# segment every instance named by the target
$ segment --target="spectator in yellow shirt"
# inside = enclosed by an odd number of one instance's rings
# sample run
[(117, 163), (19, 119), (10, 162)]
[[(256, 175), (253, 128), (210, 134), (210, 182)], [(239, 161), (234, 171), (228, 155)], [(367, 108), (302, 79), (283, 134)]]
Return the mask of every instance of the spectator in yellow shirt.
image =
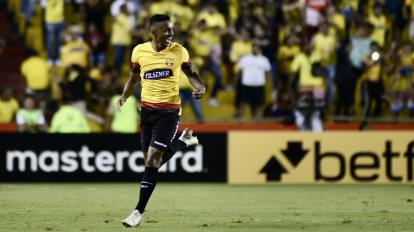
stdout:
[(198, 16), (197, 20), (205, 20), (208, 28), (211, 29), (225, 29), (227, 25), (227, 24), (223, 15), (219, 12), (214, 4), (210, 3), (205, 7), (205, 8)]
[(391, 111), (397, 119), (401, 111), (405, 108), (407, 108), (411, 115), (414, 110), (413, 85), (414, 81), (414, 58), (413, 45), (409, 42), (405, 42), (401, 47), (401, 48), (398, 52), (398, 64), (397, 69), (394, 75), (394, 79), (392, 85), (392, 90), (391, 94), (392, 98), (391, 105)]
[(90, 49), (88, 45), (81, 37), (78, 31), (71, 29), (66, 36), (66, 44), (61, 48), (60, 55), (62, 62), (63, 68), (67, 68), (73, 65), (78, 65), (83, 68), (86, 68), (88, 65)]
[(293, 73), (291, 67), (292, 62), (295, 56), (299, 54), (301, 50), (297, 42), (297, 37), (290, 35), (284, 39), (284, 41), (281, 45), (278, 50), (277, 57), (278, 73), (277, 82), (278, 90), (281, 95), (286, 94), (290, 96), (292, 93), (292, 85)]
[(341, 41), (344, 39), (347, 32), (346, 31), (346, 22), (345, 18), (338, 10), (335, 5), (332, 5), (328, 7), (327, 14), (327, 20), (330, 25), (334, 27), (331, 27), (330, 29), (330, 33), (337, 36)]
[(318, 88), (322, 88), (324, 84), (323, 79), (320, 75), (315, 75), (312, 69), (314, 63), (318, 62), (318, 59), (311, 55), (312, 47), (309, 45), (304, 45), (300, 52), (295, 56), (291, 64), (291, 71), (294, 73), (298, 73), (299, 77), (299, 92), (301, 89)]
[(13, 96), (12, 88), (8, 87), (4, 87), (6, 88), (1, 89), (0, 98), (0, 123), (10, 123), (14, 121), (14, 119), (15, 115), (19, 108), (19, 105), (17, 101)]
[(208, 71), (212, 74), (215, 80), (214, 81), (213, 89), (212, 89), (208, 103), (212, 106), (218, 106), (217, 96), (219, 91), (221, 87), (222, 76), (220, 68), (221, 60), (221, 45), (217, 40), (217, 36), (213, 30), (208, 29), (206, 20), (202, 19), (203, 20), (198, 21), (195, 28), (192, 33), (189, 43), (191, 48), (194, 52), (196, 56), (202, 57), (203, 61), (200, 67), (200, 73), (203, 77)]
[(316, 65), (320, 62), (317, 57), (311, 55), (312, 48), (308, 43), (302, 48), (300, 53), (296, 55), (291, 65), (292, 72), (298, 73), (299, 78), (298, 83), (298, 97), (297, 106), (295, 112), (295, 120), (297, 125), (300, 130), (305, 131), (310, 130), (319, 132), (323, 131), (321, 112), (323, 106), (324, 94), (324, 87), (323, 78), (321, 74), (319, 65)]
[[(365, 96), (361, 96), (364, 98), (364, 116), (380, 116), (381, 112), (381, 101), (383, 93), (383, 85), (381, 77), (382, 75), (382, 70), (383, 54), (380, 47), (376, 42), (372, 42), (370, 46), (370, 53), (365, 56), (363, 61), (366, 67), (363, 74), (364, 81), (363, 85), (364, 91), (362, 91)], [(375, 102), (374, 112), (371, 114), (371, 109), (374, 102)]]
[(412, 39), (414, 38), (414, 0), (405, 0), (405, 3), (403, 13), (405, 19), (409, 22), (409, 26), (408, 30), (409, 38)]
[(29, 56), (25, 59), (21, 65), (21, 74), (25, 77), (26, 85), (27, 90), (40, 97), (46, 97), (50, 94), (49, 90), (50, 86), (50, 79), (51, 81), (47, 60), (37, 54), (37, 52), (33, 50), (29, 50)]
[(251, 36), (249, 32), (246, 28), (242, 28), (239, 34), (237, 35), (236, 40), (233, 41), (231, 45), (230, 54), (230, 59), (233, 63), (237, 63), (241, 57), (251, 53), (252, 51), (252, 43)]
[(233, 65), (237, 64), (240, 59), (244, 56), (252, 53), (252, 43), (251, 36), (247, 28), (241, 28), (240, 33), (236, 35), (236, 39), (232, 42), (229, 56), (231, 63), (232, 67), (232, 71), (228, 78), (232, 78), (228, 81), (232, 83), (233, 83), (235, 79), (238, 81), (234, 83), (235, 87), (235, 105), (236, 109), (240, 109), (241, 107), (241, 97), (240, 93), (241, 91), (241, 87), (240, 78), (235, 78), (234, 77), (236, 72), (240, 71), (236, 69), (240, 68)]
[(332, 104), (336, 88), (334, 81), (335, 75), (335, 64), (336, 66), (335, 58), (336, 54), (337, 40), (335, 36), (329, 33), (329, 25), (326, 23), (322, 23), (320, 27), (320, 31), (315, 34), (312, 40), (313, 52), (315, 56), (320, 57), (320, 63), (326, 75), (326, 85), (327, 89), (326, 94), (326, 103), (329, 107)]
[(120, 72), (122, 67), (126, 49), (130, 46), (131, 42), (131, 30), (133, 26), (128, 18), (128, 11), (126, 5), (122, 5), (120, 9), (120, 13), (113, 18), (112, 30), (111, 35), (111, 42), (115, 55), (113, 68), (118, 72)]
[(381, 4), (377, 3), (375, 4), (374, 5), (374, 12), (368, 19), (368, 23), (369, 23), (373, 26), (373, 30), (371, 35), (371, 39), (376, 42), (379, 46), (384, 47), (385, 44), (386, 34), (387, 31), (389, 26), (388, 25), (389, 23), (384, 13), (383, 12), (383, 7)]
[(46, 25), (46, 44), (48, 61), (49, 65), (60, 65), (59, 55), (60, 45), (60, 41), (65, 25), (64, 8), (64, 4), (65, 6), (64, 0), (42, 0), (41, 3), (42, 6), (45, 10), (44, 17)]

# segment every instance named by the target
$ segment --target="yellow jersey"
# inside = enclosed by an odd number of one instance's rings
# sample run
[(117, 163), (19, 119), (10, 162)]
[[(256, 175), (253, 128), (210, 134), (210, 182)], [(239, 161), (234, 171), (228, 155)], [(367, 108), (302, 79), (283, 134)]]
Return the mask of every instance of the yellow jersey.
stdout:
[(237, 63), (241, 57), (251, 53), (252, 51), (252, 45), (253, 47), (252, 41), (235, 40), (231, 45), (231, 48), (229, 56), (231, 61), (235, 63)]
[(12, 98), (8, 100), (4, 100), (0, 99), (0, 123), (9, 123), (13, 122), (13, 118), (19, 108), (19, 105), (16, 99)]
[(374, 27), (373, 31), (371, 35), (371, 39), (376, 42), (382, 47), (384, 47), (385, 43), (385, 39), (386, 31), (388, 28), (388, 23), (386, 17), (383, 15), (376, 17), (375, 15), (371, 15), (368, 19), (368, 22), (374, 26)]
[(210, 13), (206, 11), (204, 11), (199, 14), (197, 18), (199, 20), (197, 21), (205, 20), (207, 24), (207, 27), (210, 28), (218, 27), (218, 28), (222, 29), (226, 28), (227, 24), (224, 17), (221, 13), (217, 12), (213, 13)]
[(123, 14), (120, 14), (116, 16), (116, 17), (113, 21), (112, 27), (111, 40), (111, 44), (114, 45), (122, 45), (127, 46), (131, 44), (131, 27), (130, 22), (127, 15)]
[(161, 51), (155, 51), (149, 41), (138, 45), (133, 49), (131, 60), (131, 71), (136, 72), (139, 68), (140, 72), (141, 82), (141, 106), (145, 108), (158, 109), (180, 109), (179, 82), (179, 78), (181, 74), (181, 65), (185, 62), (189, 62), (189, 55), (187, 50), (181, 45), (175, 42), (168, 47)]
[[(380, 80), (381, 76), (382, 67), (381, 63), (377, 62), (373, 62), (375, 63), (370, 63), (370, 65), (365, 68), (363, 75), (363, 79), (368, 81), (371, 82), (376, 82)], [(366, 55), (364, 58), (365, 61), (369, 61), (370, 60), (369, 55)]]
[(294, 59), (291, 64), (291, 71), (294, 72), (299, 72), (299, 85), (302, 87), (322, 87), (324, 83), (323, 82), (323, 78), (318, 76), (314, 76), (312, 73), (312, 57), (310, 57), (301, 51), (300, 53), (295, 56)]
[(21, 72), (24, 76), (26, 78), (26, 82), (28, 87), (33, 90), (45, 90), (49, 88), (50, 82), (49, 68), (46, 60), (43, 58), (39, 56), (34, 56), (25, 60), (21, 65)]
[(291, 64), (295, 56), (301, 52), (299, 46), (295, 45), (291, 45), (291, 46), (283, 44), (279, 49), (277, 55), (278, 64), (279, 70), (281, 74), (290, 74), (292, 73), (291, 68)]
[(47, 24), (48, 23), (63, 23), (64, 21), (64, 0), (46, 0), (45, 20)]
[(414, 18), (414, 0), (405, 0), (405, 6), (409, 8), (410, 10), (411, 15), (409, 16), (412, 18)]
[(189, 44), (194, 55), (205, 57), (207, 57), (210, 53), (210, 48), (215, 42), (213, 41), (214, 37), (213, 33), (209, 30), (205, 30), (203, 31), (196, 28), (192, 32), (189, 39)]
[(313, 51), (317, 56), (321, 57), (321, 61), (322, 65), (334, 64), (335, 56), (336, 43), (336, 39), (335, 36), (331, 35), (324, 35), (323, 33), (319, 32), (317, 33), (316, 33), (312, 40), (313, 46), (314, 47)]
[(67, 67), (71, 65), (76, 64), (84, 68), (86, 68), (88, 64), (90, 48), (89, 48), (88, 44), (81, 39), (78, 39), (67, 42), (64, 46), (62, 46), (60, 51), (62, 63), (64, 67)]

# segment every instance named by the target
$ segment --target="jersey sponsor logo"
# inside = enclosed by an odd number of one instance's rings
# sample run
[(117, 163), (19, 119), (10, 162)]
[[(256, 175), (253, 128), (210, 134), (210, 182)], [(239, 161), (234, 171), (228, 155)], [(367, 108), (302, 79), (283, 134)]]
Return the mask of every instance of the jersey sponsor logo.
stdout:
[(144, 73), (144, 79), (149, 80), (156, 80), (166, 78), (173, 76), (173, 74), (172, 70), (168, 69), (155, 69)]
[(167, 58), (165, 64), (168, 66), (173, 66), (174, 64), (174, 60), (169, 58)]

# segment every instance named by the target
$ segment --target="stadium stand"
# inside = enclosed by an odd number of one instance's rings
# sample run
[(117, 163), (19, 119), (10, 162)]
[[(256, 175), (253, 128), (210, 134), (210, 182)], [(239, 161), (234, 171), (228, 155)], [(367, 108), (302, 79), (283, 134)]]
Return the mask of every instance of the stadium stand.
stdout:
[[(334, 122), (350, 122), (358, 124), (361, 119), (361, 130), (370, 122), (393, 123), (413, 123), (414, 105), (413, 75), (414, 71), (413, 32), (414, 4), (410, 1), (371, 0), (365, 1), (352, 0), (348, 1), (338, 0), (315, 1), (311, 0), (240, 1), (236, 0), (209, 1), (189, 0), (158, 1), (120, 0), (113, 1), (103, 0), (48, 0), (42, 1), (2, 0), (0, 12), (0, 34), (5, 42), (0, 64), (0, 87), (12, 87), (15, 96), (21, 104), (26, 94), (31, 94), (20, 71), (22, 64), (32, 50), (47, 60), (45, 11), (48, 3), (57, 2), (63, 5), (64, 30), (58, 37), (62, 44), (59, 58), (50, 63), (49, 69), (51, 82), (48, 90), (49, 96), (39, 100), (48, 123), (61, 104), (63, 88), (73, 82), (78, 90), (82, 90), (82, 104), (77, 105), (86, 116), (94, 132), (105, 131), (107, 114), (112, 93), (125, 82), (129, 71), (129, 58), (132, 47), (139, 43), (150, 39), (146, 19), (154, 13), (166, 13), (171, 15), (176, 23), (175, 38), (189, 49), (195, 67), (202, 75), (208, 87), (208, 93), (205, 99), (201, 100), (202, 120), (196, 118), (189, 105), (184, 108), (183, 121), (209, 123), (271, 123), (292, 126), (302, 116), (305, 129), (312, 130), (312, 116), (328, 124)], [(254, 119), (246, 109), (241, 116), (236, 114), (241, 106), (234, 75), (238, 72), (237, 61), (242, 57), (251, 53), (252, 43), (259, 44), (263, 54), (271, 61), (273, 82), (266, 86), (265, 103), (261, 110), (261, 117)], [(111, 43), (111, 32), (119, 29), (114, 23), (121, 18), (123, 24), (130, 25), (131, 46), (126, 43), (124, 52)], [(91, 57), (74, 72), (67, 64), (67, 60), (81, 61), (76, 56), (81, 49)], [(277, 96), (271, 96), (271, 89), (277, 89)], [(118, 15), (126, 11), (127, 17)], [(293, 62), (297, 67), (291, 70)], [(75, 75), (77, 71), (83, 75)]]

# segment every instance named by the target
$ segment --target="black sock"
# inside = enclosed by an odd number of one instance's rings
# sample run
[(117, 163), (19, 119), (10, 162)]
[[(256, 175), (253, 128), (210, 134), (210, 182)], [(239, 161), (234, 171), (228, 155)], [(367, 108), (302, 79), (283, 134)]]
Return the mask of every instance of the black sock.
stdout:
[(176, 152), (177, 151), (182, 149), (186, 147), (187, 147), (186, 143), (178, 139), (175, 139), (168, 148), (163, 155), (162, 159), (161, 166), (170, 160)]
[(139, 201), (136, 207), (136, 208), (141, 214), (143, 213), (148, 202), (154, 189), (157, 182), (158, 174), (158, 168), (152, 167), (146, 167), (145, 170), (141, 183)]

